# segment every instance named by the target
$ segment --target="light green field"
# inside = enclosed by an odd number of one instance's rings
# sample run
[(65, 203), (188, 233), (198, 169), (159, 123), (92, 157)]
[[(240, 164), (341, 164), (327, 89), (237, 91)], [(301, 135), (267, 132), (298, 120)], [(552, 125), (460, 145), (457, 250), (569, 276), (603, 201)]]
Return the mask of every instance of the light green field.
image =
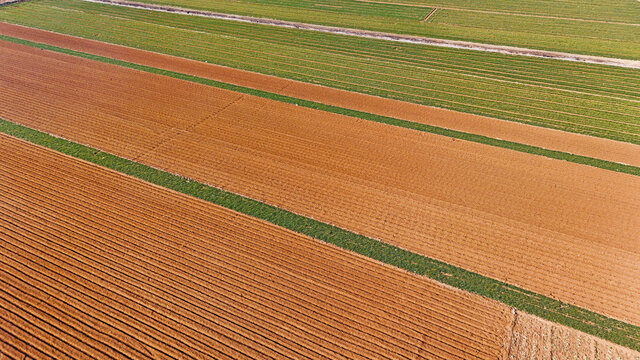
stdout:
[(194, 59), (338, 88), (489, 116), (497, 118), (640, 144), (640, 71), (614, 67), (424, 46), (243, 23), (125, 8), (73, 0), (35, 0), (0, 10), (0, 20)]
[[(388, 4), (355, 0), (215, 0), (140, 0), (149, 3), (170, 5), (196, 9), (309, 23), (424, 36), (448, 39), (461, 40), (612, 57), (640, 59), (640, 12), (640, 2), (631, 0), (615, 3), (611, 1), (589, 1), (588, 3), (575, 1), (478, 1), (372, 0), (407, 4), (409, 5)], [(421, 21), (434, 8), (438, 9), (426, 23)]]
[(603, 0), (517, 0), (494, 0), (490, 1), (482, 0), (380, 0), (390, 2), (414, 5), (473, 10), (493, 11), (518, 14), (547, 16), (578, 19), (630, 23), (640, 23), (640, 4), (635, 0), (623, 0), (619, 1)]

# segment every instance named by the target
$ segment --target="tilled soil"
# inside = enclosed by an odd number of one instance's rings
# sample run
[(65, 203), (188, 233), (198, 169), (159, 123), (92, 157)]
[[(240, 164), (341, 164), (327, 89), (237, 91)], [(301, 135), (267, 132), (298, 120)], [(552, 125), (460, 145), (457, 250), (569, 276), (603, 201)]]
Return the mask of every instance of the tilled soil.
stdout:
[(508, 358), (510, 360), (640, 360), (640, 353), (606, 341), (542, 319), (523, 313), (518, 313), (515, 323)]
[(496, 359), (504, 357), (514, 317), (512, 310), (500, 303), (451, 288), (290, 231), (275, 225), (111, 171), (2, 134), (0, 146), (5, 161), (0, 163), (0, 301), (0, 353), (39, 358), (75, 359), (84, 358), (228, 358), (401, 359)]
[(33, 48), (2, 43), (0, 117), (176, 173), (417, 252), (511, 284), (629, 322), (640, 326), (640, 242), (640, 183), (638, 177), (429, 134), (291, 105)]
[(0, 33), (7, 35), (135, 63), (197, 76), (321, 103), (455, 130), (470, 133), (596, 158), (632, 165), (640, 167), (640, 146), (636, 145), (517, 123), (389, 99), (280, 78), (162, 54), (116, 45), (0, 22)]

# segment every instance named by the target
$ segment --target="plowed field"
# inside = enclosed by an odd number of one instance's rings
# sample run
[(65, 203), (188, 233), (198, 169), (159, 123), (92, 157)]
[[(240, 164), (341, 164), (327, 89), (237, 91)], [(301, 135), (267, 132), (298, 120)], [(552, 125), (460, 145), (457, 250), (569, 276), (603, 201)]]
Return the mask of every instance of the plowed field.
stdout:
[(608, 360), (612, 359), (619, 360), (640, 360), (640, 353), (625, 348), (595, 337), (581, 333), (567, 327), (549, 322), (527, 314), (518, 313), (513, 330), (512, 340), (508, 360), (548, 360), (558, 359), (565, 360)]
[(512, 327), (513, 312), (502, 304), (459, 291), (227, 209), (177, 193), (54, 152), (5, 135), (0, 135), (0, 148), (5, 159), (0, 165), (0, 327), (2, 349), (39, 358), (195, 358), (290, 358), (363, 359), (367, 358), (496, 359), (502, 356)]
[(0, 22), (0, 33), (6, 35), (144, 65), (202, 77), (224, 82), (331, 105), (465, 132), (596, 158), (637, 166), (640, 166), (640, 146), (629, 143), (618, 142), (607, 139), (592, 137), (545, 128), (516, 123), (396, 100), (321, 86), (192, 60), (153, 52), (111, 44)]
[(309, 109), (68, 56), (5, 43), (0, 78), (4, 95), (0, 99), (0, 117), (90, 145), (308, 216), (552, 297), (635, 324), (640, 324), (640, 265), (637, 260), (640, 250), (640, 183), (638, 177), (525, 154)]

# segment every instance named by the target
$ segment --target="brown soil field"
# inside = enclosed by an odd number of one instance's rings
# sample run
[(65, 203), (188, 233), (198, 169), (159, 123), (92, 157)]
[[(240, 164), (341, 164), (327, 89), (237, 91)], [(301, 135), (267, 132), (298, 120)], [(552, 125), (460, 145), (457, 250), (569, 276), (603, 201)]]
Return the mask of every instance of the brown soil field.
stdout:
[(14, 44), (0, 43), (3, 65), (0, 69), (0, 117), (176, 173), (371, 237), (515, 285), (640, 326), (640, 187), (639, 177), (498, 148), (314, 110), (88, 60)]
[(255, 73), (137, 49), (111, 44), (0, 22), (0, 33), (6, 35), (144, 65), (192, 75), (219, 81), (331, 105), (455, 130), (470, 133), (596, 158), (637, 166), (640, 166), (640, 146), (636, 145), (522, 124), (411, 103), (352, 92)]
[(5, 159), (0, 165), (0, 326), (0, 339), (16, 350), (35, 358), (214, 358), (281, 359), (286, 358), (343, 359), (495, 359), (504, 358), (515, 316), (505, 305), (443, 285), (248, 216), (111, 171), (5, 135), (0, 135), (0, 148)]
[(518, 313), (516, 319), (513, 331), (511, 344), (507, 359), (512, 360), (640, 360), (640, 353), (631, 350), (584, 333), (523, 313)]

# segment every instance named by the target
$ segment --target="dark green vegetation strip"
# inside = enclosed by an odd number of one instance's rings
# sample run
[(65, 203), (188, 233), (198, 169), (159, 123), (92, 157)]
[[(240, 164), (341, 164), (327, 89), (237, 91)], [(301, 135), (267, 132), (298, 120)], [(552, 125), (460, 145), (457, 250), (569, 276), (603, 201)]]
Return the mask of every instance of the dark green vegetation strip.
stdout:
[[(588, 6), (579, 2), (564, 2), (564, 9), (552, 18), (544, 18), (518, 15), (501, 12), (483, 13), (460, 9), (454, 5), (442, 1), (437, 5), (445, 7), (426, 23), (421, 21), (431, 10), (429, 1), (421, 1), (419, 6), (410, 6), (365, 2), (353, 0), (235, 0), (137, 0), (142, 2), (236, 14), (316, 24), (431, 37), (534, 48), (614, 57), (640, 58), (640, 27), (623, 23), (609, 23), (601, 16), (594, 19), (601, 22), (566, 19), (574, 16), (581, 17), (580, 11), (586, 14), (585, 8), (599, 7), (610, 11), (612, 6), (596, 6), (591, 0)], [(626, 0), (627, 20), (633, 23), (640, 23), (640, 3)], [(538, 1), (511, 1), (518, 4), (513, 8), (523, 7)], [(537, 14), (546, 12), (543, 5), (532, 9)]]
[(249, 88), (176, 72), (151, 67), (86, 53), (11, 37), (0, 35), (0, 39), (11, 42), (80, 57), (170, 77), (261, 97), (306, 107), (396, 126), (484, 144), (575, 163), (633, 175), (640, 176), (640, 167), (633, 166), (554, 150), (473, 134), (429, 125), (338, 107)]
[(92, 148), (59, 138), (4, 120), (0, 118), (0, 132), (17, 137), (71, 156), (91, 162), (182, 193), (202, 199), (251, 216), (265, 220), (277, 225), (383, 262), (464, 290), (496, 300), (525, 312), (583, 331), (636, 350), (640, 350), (640, 328), (611, 318), (479, 275), (439, 261), (407, 251), (355, 233), (308, 218), (238, 195), (175, 175)]
[(165, 13), (71, 0), (35, 0), (0, 9), (0, 20), (53, 31), (222, 65), (332, 87), (535, 125), (640, 144), (640, 70), (525, 57), (402, 43), (212, 19), (194, 16)]

